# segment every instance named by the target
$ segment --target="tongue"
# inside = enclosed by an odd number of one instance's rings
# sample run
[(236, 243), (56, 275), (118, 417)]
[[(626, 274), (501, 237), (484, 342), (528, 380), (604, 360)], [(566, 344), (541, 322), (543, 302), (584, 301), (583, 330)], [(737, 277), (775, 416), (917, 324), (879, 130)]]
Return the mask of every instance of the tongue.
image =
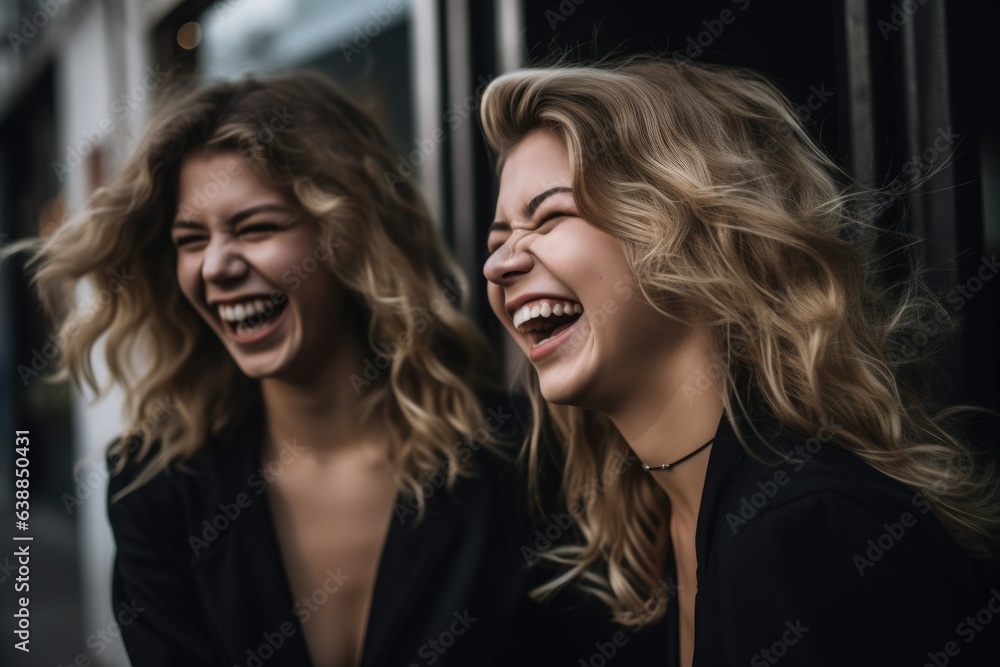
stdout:
[(558, 335), (574, 324), (578, 318), (572, 320), (553, 329), (549, 337), (554, 337)]

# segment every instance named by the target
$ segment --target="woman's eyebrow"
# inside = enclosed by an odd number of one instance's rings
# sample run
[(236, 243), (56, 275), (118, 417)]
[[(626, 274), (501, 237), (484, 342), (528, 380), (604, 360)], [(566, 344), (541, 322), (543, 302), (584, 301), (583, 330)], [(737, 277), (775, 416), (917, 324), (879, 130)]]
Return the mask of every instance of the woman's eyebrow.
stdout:
[(504, 221), (493, 221), (490, 225), (487, 232), (491, 233), (495, 231), (509, 231), (511, 228), (509, 223)]
[(200, 223), (190, 220), (184, 219), (180, 219), (174, 221), (171, 226), (171, 229), (189, 228), (192, 229), (200, 229), (204, 227), (204, 225)]
[(522, 212), (524, 217), (528, 218), (532, 217), (538, 208), (545, 199), (555, 194), (567, 192), (572, 194), (572, 188), (565, 186), (556, 186), (545, 191), (534, 197), (524, 208)]
[[(545, 199), (553, 195), (561, 193), (573, 193), (572, 188), (565, 186), (556, 186), (545, 191), (539, 194), (526, 204), (522, 211), (523, 216), (526, 218), (532, 217), (538, 208)], [(511, 229), (510, 224), (505, 221), (494, 221), (489, 228), (488, 232), (499, 231), (506, 231)]]
[[(258, 206), (252, 207), (239, 212), (232, 216), (228, 221), (228, 226), (234, 226), (243, 220), (257, 214), (267, 212), (273, 212), (286, 213), (290, 210), (287, 206), (280, 204), (263, 204)], [(177, 219), (172, 224), (173, 228), (182, 227), (203, 227), (202, 223), (185, 219)]]

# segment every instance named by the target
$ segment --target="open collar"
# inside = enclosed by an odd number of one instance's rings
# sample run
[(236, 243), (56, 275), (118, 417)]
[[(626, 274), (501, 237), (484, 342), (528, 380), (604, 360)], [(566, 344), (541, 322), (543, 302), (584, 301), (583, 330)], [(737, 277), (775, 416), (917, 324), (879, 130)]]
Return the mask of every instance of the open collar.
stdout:
[[(206, 615), (214, 624), (232, 658), (244, 661), (262, 646), (278, 641), (274, 633), (284, 634), (281, 647), (276, 649), (277, 664), (311, 665), (279, 546), (267, 494), (267, 478), (260, 466), (261, 415), (252, 415), (239, 425), (229, 442), (217, 442), (217, 461), (204, 480), (207, 520), (222, 513), (218, 504), (234, 503), (242, 492), (251, 500), (193, 563), (196, 578), (204, 589)], [(418, 603), (431, 579), (431, 573), (449, 551), (460, 533), (466, 517), (449, 495), (441, 492), (429, 500), (426, 516), (419, 523), (415, 518), (403, 523), (392, 514), (376, 577), (361, 663), (365, 667), (383, 664), (400, 630), (420, 609)]]

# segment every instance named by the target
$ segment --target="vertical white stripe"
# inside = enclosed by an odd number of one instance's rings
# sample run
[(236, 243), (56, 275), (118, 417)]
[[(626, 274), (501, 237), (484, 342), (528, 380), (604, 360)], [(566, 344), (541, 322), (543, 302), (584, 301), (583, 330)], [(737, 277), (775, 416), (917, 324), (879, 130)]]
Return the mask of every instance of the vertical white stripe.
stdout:
[[(470, 43), (471, 27), (466, 0), (446, 0), (447, 18), (449, 105), (446, 131), (450, 129), (450, 137), (452, 193), (452, 218), (454, 226), (455, 255), (464, 273), (469, 277), (479, 270), (475, 246), (475, 169), (472, 146), (473, 133), (477, 131), (476, 113), (477, 107), (471, 83), (471, 54)], [(478, 294), (469, 293), (467, 301), (471, 307), (478, 299)]]
[[(441, 125), (442, 117), (439, 100), (441, 84), (439, 73), (440, 53), (439, 42), (437, 0), (414, 0), (411, 7), (410, 33), (412, 50), (411, 67), (411, 78), (414, 92), (413, 101), (414, 135), (418, 142), (423, 138), (430, 138)], [(443, 168), (440, 151), (433, 151), (424, 156), (418, 171), (420, 181), (436, 227), (441, 231), (443, 211)], [(412, 149), (412, 145), (404, 148), (404, 158)]]
[(494, 0), (496, 57), (499, 69), (497, 74), (516, 69), (524, 65), (526, 58), (525, 47), (523, 39), (524, 28), (523, 5), (522, 0)]

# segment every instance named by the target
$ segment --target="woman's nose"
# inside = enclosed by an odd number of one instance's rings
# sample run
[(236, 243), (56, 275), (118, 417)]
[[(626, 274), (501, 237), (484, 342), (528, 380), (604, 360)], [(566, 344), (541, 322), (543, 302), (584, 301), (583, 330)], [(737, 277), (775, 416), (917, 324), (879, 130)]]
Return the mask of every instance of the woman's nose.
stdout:
[(485, 263), (483, 272), (488, 281), (498, 285), (507, 285), (517, 276), (530, 271), (533, 266), (533, 258), (524, 246), (525, 236), (512, 237), (491, 254)]
[(225, 239), (213, 239), (206, 247), (203, 262), (202, 271), (204, 279), (211, 282), (220, 283), (230, 282), (246, 275), (247, 264), (234, 243)]

